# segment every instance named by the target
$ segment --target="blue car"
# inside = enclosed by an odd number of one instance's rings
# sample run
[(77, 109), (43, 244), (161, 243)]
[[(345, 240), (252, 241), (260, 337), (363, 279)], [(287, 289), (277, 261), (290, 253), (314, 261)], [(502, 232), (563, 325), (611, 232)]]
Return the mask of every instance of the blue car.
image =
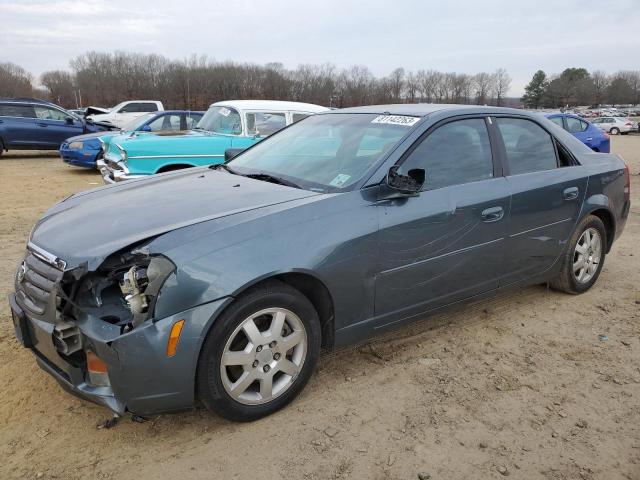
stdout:
[(46, 101), (27, 98), (13, 98), (9, 99), (0, 99), (0, 156), (4, 151), (13, 150), (57, 150), (63, 141), (72, 136), (92, 132), (104, 131), (109, 128), (83, 119), (56, 105)]
[(544, 114), (547, 118), (561, 127), (570, 133), (592, 150), (596, 152), (606, 153), (610, 153), (610, 139), (608, 134), (589, 122), (573, 114), (562, 113), (561, 112)]
[(174, 132), (189, 130), (194, 127), (202, 117), (205, 112), (199, 112), (174, 110), (149, 113), (137, 118), (129, 124), (124, 127), (122, 131), (116, 130), (109, 132), (96, 132), (67, 138), (60, 147), (60, 154), (63, 161), (71, 165), (89, 168), (96, 168), (96, 162), (102, 155), (105, 147), (113, 136), (129, 133), (133, 135), (143, 132), (157, 134), (170, 134)]

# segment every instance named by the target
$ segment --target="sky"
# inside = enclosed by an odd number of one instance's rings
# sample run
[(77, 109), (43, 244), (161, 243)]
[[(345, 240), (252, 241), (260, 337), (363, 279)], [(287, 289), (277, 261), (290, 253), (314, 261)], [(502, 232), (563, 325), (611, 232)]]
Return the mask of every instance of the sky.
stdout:
[(195, 54), (221, 61), (228, 60), (259, 63), (280, 62), (289, 69), (302, 64), (330, 62), (339, 68), (364, 64), (378, 77), (387, 75), (398, 66), (407, 70), (432, 69), (471, 74), (505, 68), (512, 78), (510, 96), (519, 96), (537, 69), (542, 69), (549, 74), (558, 73), (568, 67), (584, 67), (591, 71), (598, 69), (611, 73), (627, 69), (640, 70), (640, 0), (619, 0), (612, 2), (601, 0), (382, 0), (280, 0), (209, 0), (205, 1), (179, 0), (0, 0), (0, 62), (14, 62), (37, 76), (48, 69), (69, 69), (69, 60), (90, 50), (105, 52), (119, 50), (144, 53), (158, 53), (173, 59), (183, 59)]

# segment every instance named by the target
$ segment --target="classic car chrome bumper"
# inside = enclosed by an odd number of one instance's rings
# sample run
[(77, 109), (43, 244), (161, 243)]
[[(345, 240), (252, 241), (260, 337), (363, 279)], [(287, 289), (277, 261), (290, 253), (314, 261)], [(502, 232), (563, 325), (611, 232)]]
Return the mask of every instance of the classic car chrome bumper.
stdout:
[(111, 163), (106, 162), (103, 158), (96, 162), (96, 165), (101, 174), (105, 184), (110, 184), (131, 179), (144, 177), (141, 175), (131, 175), (126, 167), (123, 163), (119, 162), (116, 169)]

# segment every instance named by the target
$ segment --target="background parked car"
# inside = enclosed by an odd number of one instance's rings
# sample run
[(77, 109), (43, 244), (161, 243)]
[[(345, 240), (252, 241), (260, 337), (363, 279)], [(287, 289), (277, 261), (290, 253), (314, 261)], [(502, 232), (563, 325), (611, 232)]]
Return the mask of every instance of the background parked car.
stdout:
[(5, 151), (16, 149), (35, 149), (39, 150), (52, 149), (58, 149), (63, 141), (69, 137), (89, 132), (104, 131), (105, 127), (84, 120), (56, 105), (42, 100), (32, 99), (0, 99), (0, 155)]
[(565, 113), (548, 113), (545, 116), (569, 132), (591, 149), (597, 152), (610, 153), (610, 139), (608, 134), (604, 132), (599, 128), (589, 122), (574, 115)]
[(122, 102), (111, 109), (107, 113), (89, 114), (88, 112), (87, 118), (95, 122), (99, 122), (109, 124), (117, 127), (122, 128), (128, 123), (132, 121), (146, 113), (152, 112), (163, 111), (164, 109), (162, 102), (158, 101), (135, 100)]
[(625, 118), (620, 118), (611, 116), (607, 116), (594, 119), (590, 122), (592, 123), (602, 130), (609, 133), (613, 135), (621, 134), (625, 134), (633, 130), (634, 130), (634, 124), (629, 120)]
[(121, 136), (113, 137), (109, 146), (105, 151), (104, 159), (97, 162), (98, 167), (107, 183), (189, 167), (223, 163), (226, 149), (245, 149), (271, 134), (290, 124), (315, 113), (327, 111), (325, 107), (306, 103), (262, 100), (237, 100), (219, 102), (212, 104), (195, 129), (183, 135), (170, 137), (142, 135), (137, 137)]
[(60, 146), (60, 154), (63, 161), (71, 165), (90, 168), (96, 168), (96, 160), (102, 156), (103, 151), (114, 136), (125, 133), (130, 135), (135, 132), (146, 132), (155, 134), (188, 130), (194, 127), (205, 113), (199, 112), (172, 110), (153, 113), (147, 113), (129, 123), (121, 130), (106, 133), (101, 132), (86, 134), (69, 138)]

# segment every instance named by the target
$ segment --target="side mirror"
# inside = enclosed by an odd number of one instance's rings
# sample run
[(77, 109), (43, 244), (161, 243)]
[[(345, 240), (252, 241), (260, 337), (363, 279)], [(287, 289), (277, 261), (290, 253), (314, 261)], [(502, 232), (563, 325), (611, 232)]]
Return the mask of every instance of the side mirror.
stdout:
[(228, 148), (230, 149), (226, 149), (224, 155), (224, 159), (225, 163), (229, 162), (232, 159), (246, 149), (242, 148)]
[(385, 179), (385, 184), (388, 189), (390, 194), (389, 198), (404, 196), (412, 196), (417, 195), (425, 182), (426, 174), (424, 169), (412, 169), (408, 171), (407, 175), (399, 174), (398, 172), (399, 166), (395, 166), (391, 167)]
[(66, 124), (71, 125), (73, 125), (74, 122), (74, 118), (72, 117), (65, 117), (65, 120)]
[(144, 125), (138, 129), (140, 130), (138, 131), (146, 132), (150, 132), (152, 131), (150, 125), (146, 124), (148, 125)]

